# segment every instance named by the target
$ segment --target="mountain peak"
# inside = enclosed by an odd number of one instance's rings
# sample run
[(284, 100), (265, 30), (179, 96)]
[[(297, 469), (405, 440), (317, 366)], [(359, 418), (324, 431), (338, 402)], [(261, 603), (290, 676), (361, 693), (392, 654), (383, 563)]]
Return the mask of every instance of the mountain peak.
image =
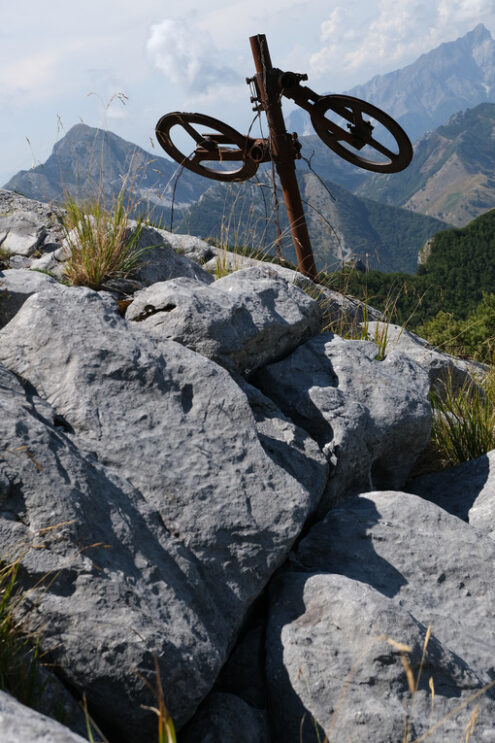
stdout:
[(483, 23), (479, 23), (476, 27), (467, 33), (463, 38), (467, 41), (478, 43), (488, 40), (493, 40), (490, 32)]
[[(423, 54), (411, 64), (386, 74), (377, 75), (362, 85), (357, 86), (346, 92), (353, 96), (366, 100), (385, 111), (399, 122), (413, 141), (447, 122), (452, 114), (476, 106), (482, 102), (495, 101), (495, 42), (486, 26), (480, 23), (463, 36), (453, 41), (443, 43), (432, 50)], [(289, 118), (289, 128), (305, 132), (309, 118), (305, 112), (294, 111)]]
[(455, 41), (444, 43), (420, 57), (413, 63), (399, 70), (374, 78), (364, 85), (354, 88), (350, 93), (373, 103), (397, 119), (412, 139), (416, 139), (426, 132), (446, 123), (454, 112), (474, 107), (483, 102), (495, 100), (495, 43), (488, 29), (482, 23)]
[[(136, 199), (155, 204), (157, 209), (164, 208), (163, 220), (169, 219), (168, 212), (172, 195), (172, 184), (176, 169), (175, 164), (160, 156), (155, 156), (112, 132), (77, 122), (54, 145), (52, 153), (45, 163), (27, 171), (20, 171), (4, 187), (16, 191), (30, 198), (46, 201), (64, 200), (66, 192), (76, 199), (92, 198), (100, 187), (103, 179), (104, 196), (110, 200), (116, 197), (123, 185), (130, 182)], [(175, 203), (178, 207), (195, 202), (205, 189), (202, 177), (184, 172), (176, 186)]]

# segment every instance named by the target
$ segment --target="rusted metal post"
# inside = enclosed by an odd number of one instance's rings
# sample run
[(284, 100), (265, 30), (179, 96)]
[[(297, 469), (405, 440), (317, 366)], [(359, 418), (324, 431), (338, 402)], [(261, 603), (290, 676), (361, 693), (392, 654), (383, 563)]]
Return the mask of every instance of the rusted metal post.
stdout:
[(260, 34), (249, 38), (257, 74), (257, 87), (268, 122), (271, 153), (280, 181), (298, 262), (301, 273), (313, 279), (316, 278), (317, 273), (295, 171), (293, 140), (286, 130), (280, 101), (281, 87), (278, 77), (278, 71), (273, 70), (265, 34)]

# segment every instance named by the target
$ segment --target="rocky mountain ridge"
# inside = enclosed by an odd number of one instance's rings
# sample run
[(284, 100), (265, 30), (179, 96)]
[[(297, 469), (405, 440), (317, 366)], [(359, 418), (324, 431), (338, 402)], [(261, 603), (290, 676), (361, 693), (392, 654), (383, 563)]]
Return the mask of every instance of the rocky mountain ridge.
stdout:
[[(442, 44), (429, 52), (422, 55), (413, 63), (393, 72), (376, 76), (364, 84), (356, 86), (345, 93), (363, 99), (382, 109), (399, 122), (413, 141), (446, 122), (451, 116), (459, 111), (474, 107), (483, 102), (495, 101), (495, 42), (487, 28), (479, 23), (475, 28), (456, 40)], [(289, 118), (290, 128), (308, 134), (313, 132), (307, 113), (296, 110)]]
[[(330, 271), (340, 268), (345, 261), (360, 260), (370, 268), (382, 271), (403, 271), (412, 273), (416, 270), (418, 253), (432, 235), (451, 226), (447, 222), (382, 203), (372, 199), (359, 197), (331, 181), (322, 181), (316, 174), (297, 168), (297, 176), (313, 250), (318, 269)], [(174, 229), (198, 235), (204, 239), (213, 239), (242, 253), (245, 248), (254, 246), (270, 255), (275, 255), (277, 238), (275, 215), (273, 207), (273, 188), (269, 177), (256, 183), (234, 184), (216, 184), (209, 186), (198, 202), (176, 214)], [(280, 244), (283, 257), (293, 263), (297, 262), (280, 189), (276, 189), (279, 205), (279, 219), (282, 235)]]
[(394, 176), (372, 177), (357, 186), (356, 193), (362, 196), (371, 196), (381, 202), (393, 204), (420, 213), (442, 219), (458, 227), (462, 227), (476, 217), (492, 208), (495, 201), (495, 158), (493, 145), (495, 138), (495, 103), (483, 103), (475, 108), (456, 113), (445, 125), (423, 136), (415, 145), (415, 156), (407, 170)]
[(80, 123), (75, 125), (54, 145), (52, 153), (45, 163), (37, 166), (28, 171), (21, 171), (13, 176), (5, 185), (6, 189), (16, 191), (32, 199), (54, 203), (64, 201), (67, 194), (77, 200), (93, 198), (99, 194), (110, 200), (115, 198), (123, 188), (132, 194), (133, 201), (149, 213), (156, 211), (158, 222), (164, 211), (168, 215), (172, 198), (178, 208), (195, 202), (206, 188), (205, 180), (185, 171), (179, 179), (174, 194), (174, 182), (178, 166), (166, 158), (156, 153), (151, 153), (123, 139), (114, 133)]
[(431, 682), (435, 699), (436, 742), (451, 743), (464, 729), (472, 711), (458, 706), (480, 691), (478, 717), (472, 741), (488, 740), (493, 731), (495, 702), (491, 691), (481, 692), (493, 677), (495, 595), (492, 572), (494, 553), (492, 516), (495, 504), (489, 457), (482, 458), (468, 474), (453, 514), (448, 512), (448, 480), (407, 482), (411, 469), (428, 441), (431, 419), (429, 388), (454, 370), (461, 382), (472, 374), (470, 365), (434, 351), (407, 331), (397, 333), (381, 361), (375, 343), (321, 332), (322, 313), (351, 314), (358, 323), (363, 308), (285, 268), (256, 262), (216, 280), (203, 268), (216, 250), (199, 240), (148, 227), (141, 238), (152, 250), (131, 284), (110, 283), (104, 291), (62, 285), (52, 276), (33, 270), (39, 260), (62, 276), (63, 260), (50, 208), (0, 189), (0, 233), (13, 266), (0, 271), (0, 532), (3, 549), (20, 560), (19, 583), (30, 595), (22, 617), (50, 664), (40, 701), (55, 683), (61, 684), (68, 728), (0, 693), (0, 738), (7, 743), (45, 739), (59, 743), (81, 743), (87, 734), (71, 695), (86, 694), (91, 713), (111, 743), (138, 743), (155, 738), (153, 687), (157, 668), (181, 743), (275, 743), (281, 740), (311, 742), (331, 731), (340, 740), (387, 742), (400, 738), (409, 691), (400, 654), (405, 653), (412, 668), (423, 667), (407, 722), (414, 737), (425, 734), (431, 721)]

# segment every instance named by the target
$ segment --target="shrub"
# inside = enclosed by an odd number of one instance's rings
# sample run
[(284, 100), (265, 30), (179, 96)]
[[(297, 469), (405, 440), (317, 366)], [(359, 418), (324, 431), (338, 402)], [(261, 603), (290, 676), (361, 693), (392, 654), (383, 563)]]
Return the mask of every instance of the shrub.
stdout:
[(444, 352), (465, 358), (470, 358), (491, 364), (495, 347), (495, 295), (484, 293), (481, 302), (465, 319), (456, 318), (450, 313), (439, 311), (435, 317), (416, 329), (416, 332)]

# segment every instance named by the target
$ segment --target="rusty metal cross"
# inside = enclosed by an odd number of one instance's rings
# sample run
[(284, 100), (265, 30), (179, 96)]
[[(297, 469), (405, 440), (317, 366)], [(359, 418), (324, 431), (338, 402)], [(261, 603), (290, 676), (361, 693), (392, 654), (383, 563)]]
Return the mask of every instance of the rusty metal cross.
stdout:
[[(295, 171), (295, 160), (300, 158), (301, 143), (295, 133), (289, 134), (286, 130), (281, 103), (282, 97), (289, 98), (309, 113), (313, 127), (323, 142), (340, 156), (361, 168), (380, 173), (398, 172), (409, 166), (413, 153), (409, 138), (397, 122), (381, 110), (362, 100), (346, 95), (319, 95), (300, 83), (307, 80), (307, 75), (280, 70), (272, 65), (266, 37), (261, 34), (249, 38), (257, 75), (246, 81), (255, 88), (251, 100), (256, 111), (265, 111), (270, 137), (258, 139), (243, 135), (220, 120), (198, 113), (173, 112), (161, 117), (156, 126), (156, 135), (159, 143), (169, 155), (183, 166), (203, 176), (221, 181), (242, 181), (253, 177), (261, 163), (273, 161), (280, 181), (293, 241), (301, 273), (315, 279), (317, 272)], [(185, 156), (173, 142), (171, 132), (174, 127), (181, 129), (195, 142), (195, 151)], [(206, 133), (199, 133), (197, 126), (211, 129)], [(336, 115), (337, 122), (329, 118), (330, 114)], [(382, 137), (374, 133), (379, 126)]]

